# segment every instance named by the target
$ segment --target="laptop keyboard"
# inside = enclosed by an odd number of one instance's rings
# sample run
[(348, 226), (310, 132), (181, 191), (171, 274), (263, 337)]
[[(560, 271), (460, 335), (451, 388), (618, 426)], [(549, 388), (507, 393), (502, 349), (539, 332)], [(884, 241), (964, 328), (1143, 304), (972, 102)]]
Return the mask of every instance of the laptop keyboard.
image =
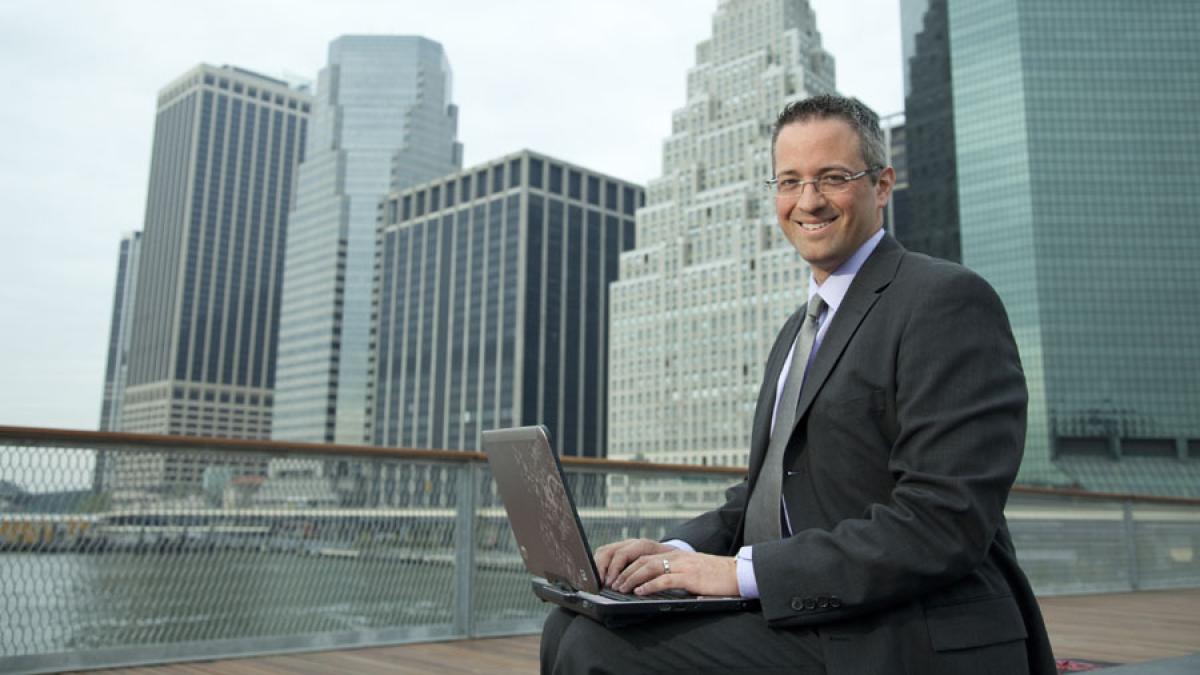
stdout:
[(622, 593), (610, 588), (605, 588), (600, 591), (599, 595), (612, 599), (626, 601), (671, 600), (687, 599), (696, 597), (682, 589), (670, 589), (657, 593), (641, 596), (631, 593)]

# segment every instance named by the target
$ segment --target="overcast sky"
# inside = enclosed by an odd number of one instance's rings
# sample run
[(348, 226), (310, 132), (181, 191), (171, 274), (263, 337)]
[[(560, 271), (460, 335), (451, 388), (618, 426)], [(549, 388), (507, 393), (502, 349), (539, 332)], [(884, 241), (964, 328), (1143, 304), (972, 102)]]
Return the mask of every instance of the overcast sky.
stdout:
[[(198, 63), (237, 65), (269, 75), (316, 79), (331, 40), (343, 34), (417, 34), (439, 41), (446, 50), (454, 73), (453, 99), (460, 107), (459, 133), (466, 167), (525, 147), (640, 183), (658, 175), (672, 111), (685, 104), (686, 70), (694, 64), (694, 45), (709, 36), (716, 0), (459, 0), (443, 3), (426, 0), (209, 0), (185, 4), (160, 0), (0, 0), (0, 78), (4, 91), (0, 114), (0, 317), (0, 425), (95, 429), (98, 425), (119, 235), (142, 227), (157, 90)], [(838, 91), (858, 97), (883, 115), (903, 110), (898, 0), (811, 0), (825, 47), (836, 57)]]

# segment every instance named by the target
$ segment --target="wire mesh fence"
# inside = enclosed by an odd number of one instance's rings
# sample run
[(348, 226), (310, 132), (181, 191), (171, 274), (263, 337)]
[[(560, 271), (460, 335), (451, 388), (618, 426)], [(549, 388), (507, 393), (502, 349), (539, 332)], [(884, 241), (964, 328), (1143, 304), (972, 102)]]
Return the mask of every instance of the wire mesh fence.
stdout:
[[(0, 672), (35, 672), (538, 631), (547, 610), (533, 594), (485, 462), (478, 454), (221, 442), (69, 432), (20, 434), (9, 427), (0, 446)], [(1200, 504), (1183, 500), (1115, 499), (1017, 491), (1009, 502), (1008, 518), (1021, 560), (1039, 594), (1200, 586)], [(630, 536), (661, 537), (672, 524), (718, 503), (723, 488), (738, 479), (737, 471), (674, 467), (668, 472), (617, 463), (567, 462), (568, 479), (592, 546)]]

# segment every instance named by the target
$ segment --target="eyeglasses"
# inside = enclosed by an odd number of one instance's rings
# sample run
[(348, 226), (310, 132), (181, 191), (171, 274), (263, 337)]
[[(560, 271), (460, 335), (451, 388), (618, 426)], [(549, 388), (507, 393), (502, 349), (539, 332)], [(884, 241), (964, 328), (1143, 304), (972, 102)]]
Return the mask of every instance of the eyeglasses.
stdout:
[(880, 170), (883, 167), (872, 167), (853, 174), (836, 172), (825, 174), (814, 179), (804, 180), (793, 178), (775, 178), (765, 181), (766, 186), (774, 191), (777, 197), (798, 197), (802, 192), (805, 185), (813, 184), (818, 192), (824, 195), (843, 193), (849, 189), (850, 183)]

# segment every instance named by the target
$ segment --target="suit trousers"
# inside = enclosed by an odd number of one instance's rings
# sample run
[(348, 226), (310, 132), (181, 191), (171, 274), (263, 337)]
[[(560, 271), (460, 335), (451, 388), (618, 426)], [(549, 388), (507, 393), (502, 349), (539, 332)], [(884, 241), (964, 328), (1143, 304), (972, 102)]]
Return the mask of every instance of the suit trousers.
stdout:
[(821, 637), (810, 628), (772, 629), (759, 612), (710, 613), (653, 617), (645, 621), (618, 628), (609, 628), (586, 617), (556, 607), (545, 622), (541, 644), (541, 674), (546, 675), (585, 675), (683, 674), (826, 674)]

